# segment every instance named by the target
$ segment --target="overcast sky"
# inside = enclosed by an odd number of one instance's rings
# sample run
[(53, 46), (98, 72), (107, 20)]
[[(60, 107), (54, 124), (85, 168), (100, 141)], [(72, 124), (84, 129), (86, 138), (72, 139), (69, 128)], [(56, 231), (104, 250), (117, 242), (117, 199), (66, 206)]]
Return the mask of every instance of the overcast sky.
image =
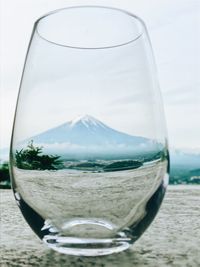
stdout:
[[(177, 148), (187, 148), (200, 150), (200, 0), (148, 0), (98, 1), (94, 0), (92, 1), (84, 1), (84, 4), (95, 4), (119, 7), (128, 10), (142, 18), (146, 23), (152, 43), (157, 65), (159, 80), (164, 102), (167, 122), (170, 145)], [(1, 29), (0, 33), (1, 51), (1, 71), (0, 104), (1, 148), (9, 145), (15, 107), (17, 94), (26, 51), (34, 21), (43, 14), (56, 9), (77, 4), (83, 4), (83, 1), (45, 0), (1, 0)]]

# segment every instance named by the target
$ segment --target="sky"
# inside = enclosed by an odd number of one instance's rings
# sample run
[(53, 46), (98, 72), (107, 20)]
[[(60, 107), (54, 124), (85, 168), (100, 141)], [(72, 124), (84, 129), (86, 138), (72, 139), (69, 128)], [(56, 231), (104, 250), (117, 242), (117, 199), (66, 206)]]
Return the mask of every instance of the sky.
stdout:
[[(200, 151), (200, 0), (149, 0), (99, 1), (94, 0), (92, 1), (84, 1), (84, 4), (93, 4), (118, 7), (129, 11), (137, 15), (143, 19), (147, 27), (152, 44), (156, 63), (160, 87), (162, 93), (169, 137), (169, 143), (171, 147), (194, 150)], [(1, 48), (0, 97), (0, 123), (1, 133), (0, 148), (8, 146), (10, 142), (11, 133), (18, 90), (26, 52), (34, 22), (39, 17), (48, 12), (56, 9), (74, 5), (83, 4), (83, 1), (48, 0), (1, 0), (0, 44)]]

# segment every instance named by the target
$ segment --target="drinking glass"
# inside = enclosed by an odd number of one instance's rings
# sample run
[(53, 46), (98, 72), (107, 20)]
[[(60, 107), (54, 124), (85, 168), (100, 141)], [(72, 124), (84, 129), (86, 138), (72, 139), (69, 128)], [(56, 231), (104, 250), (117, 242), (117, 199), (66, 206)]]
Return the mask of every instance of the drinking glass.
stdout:
[(139, 238), (153, 220), (162, 202), (168, 181), (169, 159), (164, 115), (150, 42), (145, 25), (141, 19), (134, 15), (116, 8), (95, 6), (76, 6), (58, 10), (43, 16), (36, 21), (28, 50), (21, 82), (14, 121), (10, 155), (12, 183), (15, 198), (24, 217), (32, 229), (47, 246), (61, 253), (76, 255), (93, 256), (111, 254), (125, 250)]

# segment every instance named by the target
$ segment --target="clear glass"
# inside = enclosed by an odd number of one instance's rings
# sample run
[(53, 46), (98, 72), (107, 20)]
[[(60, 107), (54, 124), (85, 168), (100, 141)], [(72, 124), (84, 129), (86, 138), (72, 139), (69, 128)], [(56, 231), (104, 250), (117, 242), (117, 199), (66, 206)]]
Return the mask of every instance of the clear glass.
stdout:
[(13, 188), (15, 197), (23, 215), (35, 233), (51, 248), (62, 253), (77, 255), (93, 256), (115, 253), (126, 249), (138, 239), (149, 225), (157, 213), (163, 198), (168, 181), (169, 159), (164, 115), (150, 42), (144, 23), (136, 16), (115, 8), (92, 6), (80, 6), (61, 9), (46, 15), (36, 21), (27, 55), (21, 83), (14, 122), (10, 156)]

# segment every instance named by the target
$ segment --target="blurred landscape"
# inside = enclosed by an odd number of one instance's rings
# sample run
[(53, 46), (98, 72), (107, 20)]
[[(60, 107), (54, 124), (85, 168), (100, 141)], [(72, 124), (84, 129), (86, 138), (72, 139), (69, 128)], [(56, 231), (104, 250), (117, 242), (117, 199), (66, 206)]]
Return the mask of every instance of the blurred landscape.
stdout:
[[(34, 136), (20, 142), (13, 153), (13, 158), (14, 164), (17, 168), (27, 170), (51, 170), (68, 169), (81, 170), (85, 172), (106, 172), (124, 170), (136, 169), (153, 162), (159, 161), (163, 161), (168, 158), (168, 154), (167, 147), (160, 143), (147, 138), (136, 136), (132, 136), (112, 128), (103, 123), (97, 119), (89, 115), (83, 115), (72, 120)], [(171, 149), (170, 154), (170, 184), (200, 184), (200, 153), (185, 152), (181, 150)], [(9, 173), (8, 149), (1, 150), (0, 163), (0, 188), (11, 188), (10, 177)]]
[(200, 154), (187, 153), (179, 150), (172, 150), (170, 154), (171, 163), (170, 174), (170, 184), (200, 184)]
[[(190, 153), (186, 153), (182, 151), (178, 150), (172, 150), (170, 154), (170, 184), (200, 184), (200, 154)], [(10, 182), (9, 167), (9, 161), (1, 158), (0, 161), (0, 188), (3, 189), (7, 189), (11, 188)]]

